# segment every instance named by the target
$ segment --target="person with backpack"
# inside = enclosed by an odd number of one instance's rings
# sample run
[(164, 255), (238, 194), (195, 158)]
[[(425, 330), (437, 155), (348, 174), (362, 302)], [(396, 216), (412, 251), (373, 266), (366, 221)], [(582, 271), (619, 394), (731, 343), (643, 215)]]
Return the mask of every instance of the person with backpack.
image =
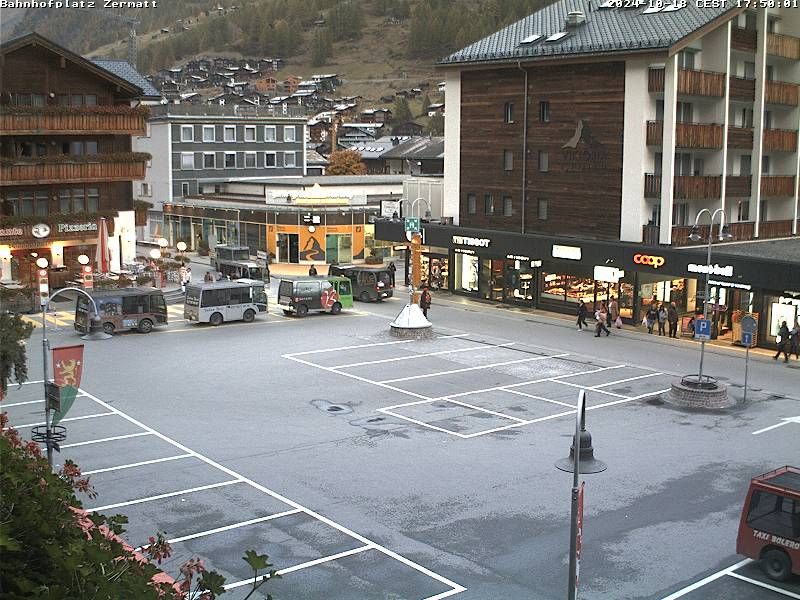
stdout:
[(603, 302), (600, 309), (595, 313), (596, 322), (597, 320), (595, 331), (595, 337), (601, 337), (601, 332), (605, 331), (607, 338), (610, 334), (610, 331), (607, 326), (608, 312), (606, 307), (605, 302)]
[(784, 362), (788, 362), (789, 358), (789, 354), (788, 350), (789, 346), (789, 340), (790, 332), (787, 325), (785, 319), (782, 323), (780, 328), (776, 337), (777, 349), (776, 355), (772, 359), (777, 360), (782, 353), (784, 356)]
[(427, 312), (431, 305), (432, 298), (427, 285), (422, 287), (422, 292), (420, 296), (419, 305), (422, 310), (424, 316), (427, 320)]
[(645, 323), (647, 327), (648, 334), (652, 334), (655, 324), (658, 320), (658, 312), (655, 302), (651, 302), (645, 316)]

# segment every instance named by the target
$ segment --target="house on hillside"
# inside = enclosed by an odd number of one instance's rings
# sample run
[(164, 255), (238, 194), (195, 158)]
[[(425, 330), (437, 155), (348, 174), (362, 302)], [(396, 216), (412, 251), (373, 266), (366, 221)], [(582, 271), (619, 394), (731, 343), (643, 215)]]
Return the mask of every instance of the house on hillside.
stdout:
[(427, 117), (433, 117), (437, 115), (443, 115), (445, 108), (445, 103), (434, 103), (429, 105), (427, 112)]
[(360, 116), (361, 121), (367, 123), (385, 123), (391, 120), (392, 113), (391, 110), (384, 108), (378, 108), (376, 109), (368, 109), (361, 111)]
[(395, 145), (383, 154), (382, 159), (386, 162), (387, 174), (436, 175), (442, 175), (444, 171), (444, 137), (414, 137)]
[(288, 75), (283, 82), (283, 86), (286, 93), (291, 94), (297, 91), (299, 85), (302, 80), (302, 78), (295, 75)]

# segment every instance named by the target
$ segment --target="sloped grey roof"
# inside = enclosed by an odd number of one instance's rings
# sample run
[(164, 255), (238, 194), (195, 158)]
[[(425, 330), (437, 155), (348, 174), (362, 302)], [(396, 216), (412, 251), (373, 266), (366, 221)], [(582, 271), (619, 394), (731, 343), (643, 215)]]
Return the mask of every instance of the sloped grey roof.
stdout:
[[(648, 4), (633, 8), (598, 8), (606, 0), (560, 0), (517, 22), (442, 59), (440, 65), (555, 57), (562, 55), (590, 55), (660, 49), (666, 49), (726, 12), (740, 11), (732, 1), (722, 8), (698, 7), (698, 2), (690, 1), (680, 10), (644, 14)], [(586, 22), (568, 30), (564, 23), (569, 11), (582, 11), (586, 17)], [(545, 37), (567, 30), (570, 34), (555, 42), (546, 42)], [(542, 35), (535, 43), (519, 45), (522, 40), (534, 34)]]
[(382, 155), (382, 158), (391, 158), (415, 160), (432, 160), (444, 158), (444, 137), (413, 137), (407, 141), (393, 147)]
[(89, 59), (96, 65), (126, 80), (141, 89), (143, 97), (161, 97), (160, 92), (127, 61), (120, 59)]

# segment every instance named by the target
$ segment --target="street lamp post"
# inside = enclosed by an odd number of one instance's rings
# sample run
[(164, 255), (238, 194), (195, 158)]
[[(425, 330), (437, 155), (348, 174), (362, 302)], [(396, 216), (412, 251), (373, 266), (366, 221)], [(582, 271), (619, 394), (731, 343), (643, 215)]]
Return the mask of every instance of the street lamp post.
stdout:
[[(709, 209), (705, 208), (698, 212), (694, 225), (692, 227), (689, 237), (692, 241), (697, 242), (702, 239), (698, 226), (700, 218), (703, 214), (708, 214), (710, 218), (709, 229), (707, 243), (707, 255), (705, 281), (705, 289), (703, 301), (703, 318), (706, 322), (708, 318), (709, 286), (709, 279), (712, 268), (711, 264), (711, 249), (713, 238), (713, 230), (714, 222), (719, 213), (720, 216), (718, 240), (721, 241), (729, 240), (733, 237), (729, 232), (728, 227), (725, 223), (725, 211), (721, 208), (717, 209), (712, 213)], [(705, 339), (700, 340), (701, 346), (700, 360), (698, 378), (698, 385), (702, 387), (703, 383), (703, 371), (704, 361)]]
[[(421, 234), (418, 231), (411, 234), (411, 250), (412, 256), (409, 264), (411, 272), (409, 291), (410, 298), (409, 302), (413, 305), (415, 296), (416, 289), (421, 283), (421, 259), (414, 255), (419, 252), (420, 240), (415, 243), (415, 238)], [(415, 216), (415, 209), (420, 201), (425, 202), (427, 206), (425, 213), (425, 218), (430, 219), (432, 213), (430, 201), (426, 198), (418, 197), (411, 202), (411, 216), (421, 220), (418, 209)]]

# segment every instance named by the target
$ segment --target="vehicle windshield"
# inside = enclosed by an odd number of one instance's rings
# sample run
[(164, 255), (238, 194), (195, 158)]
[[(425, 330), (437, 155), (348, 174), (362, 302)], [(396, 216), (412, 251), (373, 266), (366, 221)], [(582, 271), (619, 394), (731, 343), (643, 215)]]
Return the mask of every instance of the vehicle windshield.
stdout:
[(267, 295), (264, 286), (254, 286), (252, 289), (252, 293), (253, 303), (258, 304), (267, 304)]
[(389, 273), (384, 271), (378, 273), (378, 281), (384, 285), (384, 286), (389, 287), (391, 283), (391, 279)]

